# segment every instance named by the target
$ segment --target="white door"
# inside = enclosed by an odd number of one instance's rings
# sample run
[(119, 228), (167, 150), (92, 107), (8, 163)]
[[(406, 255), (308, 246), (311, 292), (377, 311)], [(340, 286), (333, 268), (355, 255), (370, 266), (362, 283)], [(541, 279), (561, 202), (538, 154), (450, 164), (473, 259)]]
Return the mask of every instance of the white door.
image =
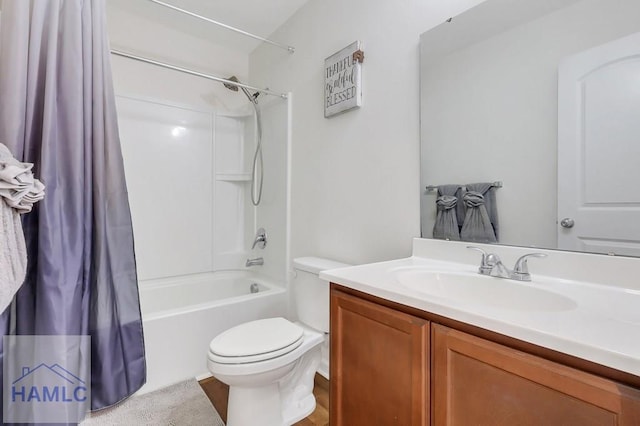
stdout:
[(558, 164), (558, 248), (572, 250), (640, 256), (640, 32), (572, 56), (563, 61), (559, 69)]

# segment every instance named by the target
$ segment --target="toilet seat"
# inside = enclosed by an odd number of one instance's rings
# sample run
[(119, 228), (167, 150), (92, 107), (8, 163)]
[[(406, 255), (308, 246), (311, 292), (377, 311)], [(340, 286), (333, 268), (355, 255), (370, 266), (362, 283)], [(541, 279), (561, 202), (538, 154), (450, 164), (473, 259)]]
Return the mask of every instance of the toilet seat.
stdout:
[(279, 357), (296, 349), (303, 343), (304, 328), (280, 317), (248, 322), (229, 329), (212, 340), (209, 347), (209, 360), (223, 364), (243, 364), (263, 361)]

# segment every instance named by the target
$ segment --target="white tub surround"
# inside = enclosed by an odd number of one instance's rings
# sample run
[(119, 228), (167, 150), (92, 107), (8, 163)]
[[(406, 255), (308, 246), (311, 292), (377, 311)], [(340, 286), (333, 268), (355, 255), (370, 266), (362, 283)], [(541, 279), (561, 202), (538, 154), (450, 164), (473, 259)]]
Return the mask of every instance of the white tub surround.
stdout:
[[(413, 256), (403, 259), (325, 271), (319, 276), (332, 282), (385, 299), (482, 328), (635, 375), (640, 377), (640, 339), (634, 338), (640, 334), (640, 281), (637, 277), (640, 270), (640, 259), (527, 248), (415, 239), (413, 245)], [(477, 300), (471, 297), (439, 297), (421, 290), (419, 285), (403, 283), (402, 273), (408, 271), (444, 271), (477, 282), (490, 296), (486, 297), (479, 292)], [(517, 258), (525, 254), (535, 252), (547, 254), (547, 258), (530, 260), (529, 269), (533, 279), (529, 283), (477, 275), (481, 254), (465, 248), (469, 245), (479, 246), (491, 253), (497, 253), (508, 268), (512, 268)], [(529, 291), (534, 297), (520, 297)]]

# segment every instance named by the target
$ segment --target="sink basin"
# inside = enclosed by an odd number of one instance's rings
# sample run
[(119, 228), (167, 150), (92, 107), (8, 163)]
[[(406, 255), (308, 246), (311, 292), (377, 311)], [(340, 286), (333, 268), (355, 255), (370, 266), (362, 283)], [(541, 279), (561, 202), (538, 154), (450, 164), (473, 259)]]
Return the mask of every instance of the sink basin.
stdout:
[(408, 268), (394, 271), (397, 280), (402, 286), (429, 296), (456, 301), (467, 304), (483, 305), (498, 308), (522, 311), (564, 311), (574, 309), (577, 305), (573, 300), (565, 296), (535, 287), (535, 283), (523, 283), (516, 281), (480, 275), (476, 273)]

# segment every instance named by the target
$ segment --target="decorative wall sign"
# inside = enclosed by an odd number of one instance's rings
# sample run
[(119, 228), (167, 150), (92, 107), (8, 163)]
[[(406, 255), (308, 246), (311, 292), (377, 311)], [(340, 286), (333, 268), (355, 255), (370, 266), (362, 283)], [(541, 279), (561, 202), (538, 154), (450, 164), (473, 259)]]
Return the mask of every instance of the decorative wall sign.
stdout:
[(345, 48), (325, 59), (325, 100), (324, 114), (325, 118), (344, 112), (353, 108), (360, 107), (362, 103), (362, 90), (361, 69), (364, 58), (364, 53), (361, 49), (360, 42), (356, 41)]

